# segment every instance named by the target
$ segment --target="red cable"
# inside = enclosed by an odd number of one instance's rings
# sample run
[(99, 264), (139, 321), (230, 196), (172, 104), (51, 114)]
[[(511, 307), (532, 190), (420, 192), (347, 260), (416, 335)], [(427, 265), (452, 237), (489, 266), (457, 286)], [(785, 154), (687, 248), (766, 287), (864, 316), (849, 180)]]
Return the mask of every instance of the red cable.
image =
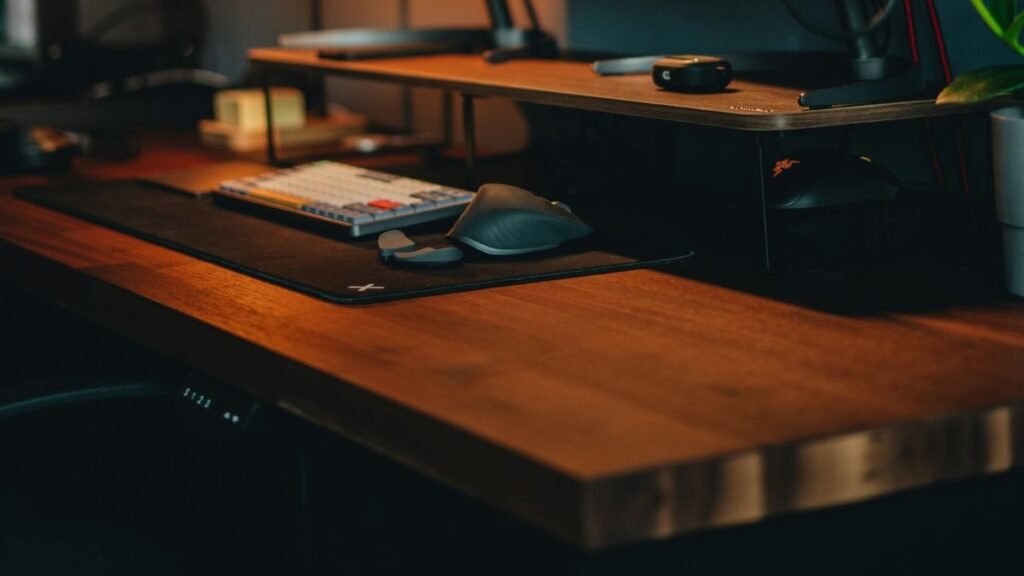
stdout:
[(935, 36), (938, 51), (946, 83), (948, 84), (952, 82), (952, 75), (951, 68), (947, 53), (946, 46), (934, 0), (926, 0)]
[[(936, 44), (940, 58), (946, 83), (951, 83), (953, 78), (944, 38), (934, 0), (926, 0), (935, 35)], [(964, 194), (968, 197), (972, 196), (970, 181), (966, 159), (962, 123), (960, 118), (954, 118), (954, 135), (957, 148), (960, 176)]]
[(906, 21), (909, 46), (911, 50), (913, 63), (920, 63), (920, 56), (919, 52), (912, 6), (912, 0), (904, 0), (905, 17)]

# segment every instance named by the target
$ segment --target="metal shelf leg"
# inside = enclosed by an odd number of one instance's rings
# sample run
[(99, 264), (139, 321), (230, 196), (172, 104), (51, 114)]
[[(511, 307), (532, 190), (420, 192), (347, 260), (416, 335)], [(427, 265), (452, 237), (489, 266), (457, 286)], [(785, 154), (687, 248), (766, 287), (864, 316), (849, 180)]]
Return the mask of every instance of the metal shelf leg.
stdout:
[(474, 97), (463, 93), (462, 98), (463, 123), (466, 169), (466, 185), (467, 189), (472, 190), (476, 188), (476, 141)]
[(279, 160), (277, 155), (273, 119), (271, 88), (271, 75), (270, 66), (263, 66), (263, 78), (262, 87), (265, 100), (266, 130), (267, 157), (268, 163), (274, 166), (279, 166)]

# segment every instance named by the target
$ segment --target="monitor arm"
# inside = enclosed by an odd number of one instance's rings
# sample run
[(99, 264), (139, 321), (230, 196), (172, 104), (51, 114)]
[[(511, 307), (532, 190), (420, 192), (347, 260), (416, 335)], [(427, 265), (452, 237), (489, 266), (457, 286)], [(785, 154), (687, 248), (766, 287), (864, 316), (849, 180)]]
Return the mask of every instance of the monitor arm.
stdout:
[(531, 58), (556, 58), (559, 52), (556, 40), (541, 28), (532, 0), (523, 0), (530, 20), (530, 28), (526, 29), (514, 27), (507, 0), (486, 0), (491, 21), (495, 47), (484, 52), (484, 59), (491, 63), (498, 63), (516, 59)]
[[(920, 93), (927, 87), (920, 66), (905, 59), (889, 57), (878, 44), (875, 32), (876, 24), (869, 14), (869, 7), (865, 0), (835, 0), (836, 9), (845, 29), (850, 59), (850, 76), (854, 82), (838, 86), (809, 91), (800, 96), (799, 104), (814, 108), (871, 103), (909, 97)], [(888, 4), (881, 9), (887, 13), (877, 21), (884, 22), (896, 4), (896, 0), (887, 0)]]
[(509, 5), (507, 0), (486, 0), (486, 4), (490, 19), (492, 29), (502, 29), (513, 28), (514, 26)]

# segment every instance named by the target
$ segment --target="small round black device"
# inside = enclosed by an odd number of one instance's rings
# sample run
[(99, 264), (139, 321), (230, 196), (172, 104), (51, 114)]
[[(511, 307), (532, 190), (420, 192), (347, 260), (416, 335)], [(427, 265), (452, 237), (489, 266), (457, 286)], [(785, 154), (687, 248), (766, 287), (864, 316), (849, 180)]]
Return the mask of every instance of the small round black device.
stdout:
[(674, 55), (659, 59), (655, 63), (653, 69), (653, 80), (656, 85), (666, 90), (681, 92), (700, 93), (708, 93), (721, 91), (729, 84), (732, 78), (732, 65), (726, 60), (718, 57), (697, 55)]

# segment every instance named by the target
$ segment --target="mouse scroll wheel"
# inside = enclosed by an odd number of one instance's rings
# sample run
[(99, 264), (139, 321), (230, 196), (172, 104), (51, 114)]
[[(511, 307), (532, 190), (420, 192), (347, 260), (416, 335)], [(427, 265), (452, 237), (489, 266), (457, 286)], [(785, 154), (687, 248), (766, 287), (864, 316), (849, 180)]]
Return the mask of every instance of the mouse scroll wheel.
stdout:
[(571, 214), (572, 213), (572, 209), (566, 204), (558, 201), (554, 201), (550, 203), (552, 204), (550, 205), (554, 206)]

